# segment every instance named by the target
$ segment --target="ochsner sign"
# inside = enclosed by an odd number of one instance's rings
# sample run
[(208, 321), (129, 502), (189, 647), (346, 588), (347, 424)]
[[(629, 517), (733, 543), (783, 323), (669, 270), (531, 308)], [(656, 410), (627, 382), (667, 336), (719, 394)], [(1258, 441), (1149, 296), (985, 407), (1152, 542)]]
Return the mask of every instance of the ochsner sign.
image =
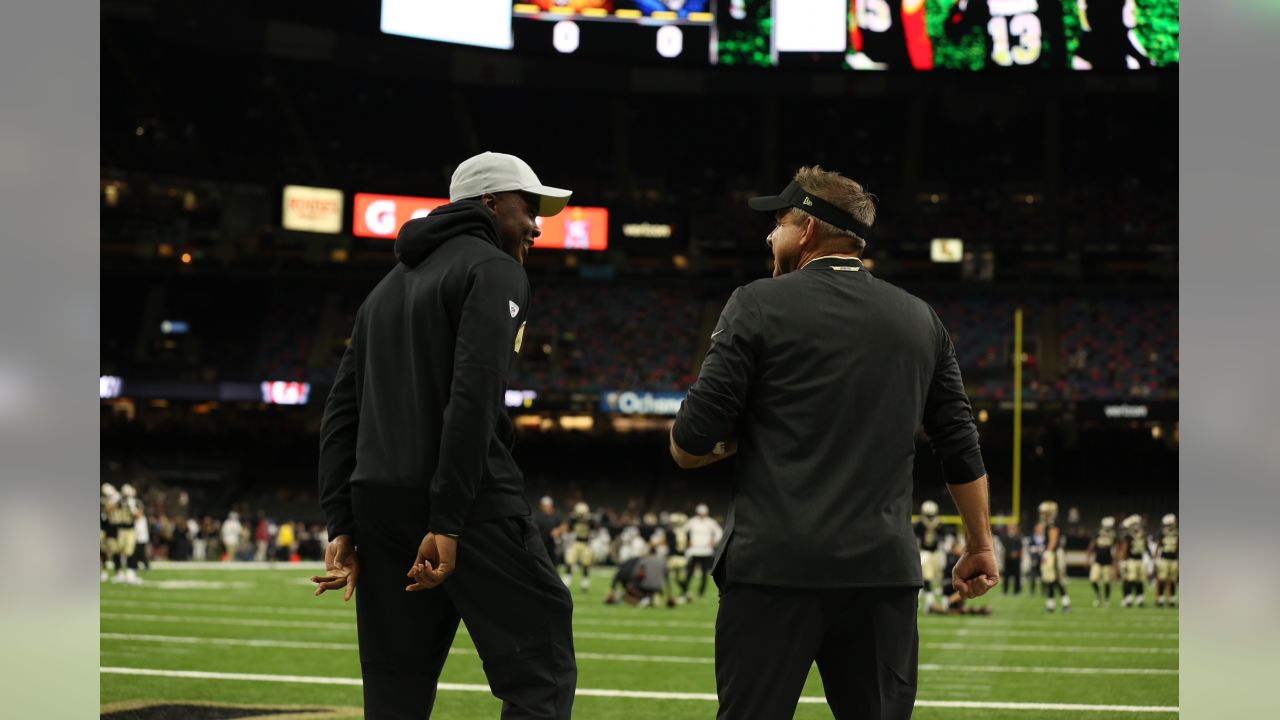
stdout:
[(685, 393), (630, 391), (612, 391), (602, 394), (600, 402), (600, 410), (606, 413), (632, 415), (657, 415), (672, 416), (676, 415), (685, 397)]

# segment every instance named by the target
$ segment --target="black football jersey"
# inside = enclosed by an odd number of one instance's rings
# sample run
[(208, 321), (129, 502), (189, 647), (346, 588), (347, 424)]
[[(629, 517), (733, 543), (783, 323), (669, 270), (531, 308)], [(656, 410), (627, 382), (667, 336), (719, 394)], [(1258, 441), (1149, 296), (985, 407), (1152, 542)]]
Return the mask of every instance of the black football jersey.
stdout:
[(1101, 565), (1108, 565), (1113, 563), (1113, 550), (1116, 540), (1116, 534), (1114, 529), (1101, 529), (1095, 540), (1095, 558), (1094, 562)]
[(1130, 559), (1142, 559), (1147, 548), (1146, 547), (1147, 538), (1141, 531), (1136, 532), (1131, 532), (1128, 539), (1129, 540), (1128, 555)]
[(590, 533), (594, 525), (594, 522), (590, 514), (573, 513), (571, 516), (571, 527), (577, 542), (587, 542), (590, 538)]
[(943, 526), (941, 520), (935, 517), (931, 519), (927, 518), (922, 518), (916, 525), (915, 529), (920, 549), (931, 552), (937, 550), (943, 535)]
[(850, 26), (850, 50), (861, 53), (873, 62), (885, 65), (889, 69), (899, 69), (911, 67), (902, 20), (902, 0), (852, 0), (849, 20)]
[(1044, 65), (1046, 60), (1045, 40), (1050, 23), (1050, 13), (1055, 12), (1061, 13), (1061, 6), (1053, 0), (987, 0), (987, 24), (988, 56), (991, 64), (1001, 67), (1027, 67)]

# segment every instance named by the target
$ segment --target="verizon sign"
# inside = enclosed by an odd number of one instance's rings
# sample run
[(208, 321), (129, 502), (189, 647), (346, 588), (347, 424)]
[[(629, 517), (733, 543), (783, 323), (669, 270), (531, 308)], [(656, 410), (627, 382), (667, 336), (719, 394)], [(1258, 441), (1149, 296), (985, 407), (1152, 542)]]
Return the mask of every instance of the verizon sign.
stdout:
[(342, 190), (292, 185), (284, 187), (283, 204), (283, 227), (288, 230), (332, 234), (337, 234), (342, 231), (344, 198)]

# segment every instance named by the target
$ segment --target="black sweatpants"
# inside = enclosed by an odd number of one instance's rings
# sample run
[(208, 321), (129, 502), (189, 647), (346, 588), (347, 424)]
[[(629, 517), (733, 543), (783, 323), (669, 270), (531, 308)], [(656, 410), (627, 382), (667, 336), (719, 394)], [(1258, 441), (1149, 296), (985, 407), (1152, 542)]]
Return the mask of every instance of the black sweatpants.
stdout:
[(911, 718), (916, 694), (918, 665), (917, 587), (848, 589), (797, 589), (735, 583), (722, 584), (715, 643), (719, 720), (788, 720), (793, 717), (810, 668), (815, 660), (822, 677), (828, 703), (836, 719), (897, 720)]
[(406, 576), (427, 529), (429, 497), (425, 489), (353, 484), (352, 498), (360, 572), (356, 600), (366, 719), (371, 720), (420, 720), (431, 715), (437, 683), (461, 619), (465, 623), (480, 657), (493, 694), (503, 701), (502, 719), (571, 718), (577, 675), (572, 638), (572, 598), (550, 561), (536, 527), (528, 517), (511, 517), (467, 525), (458, 544), (457, 569), (439, 588), (407, 593), (404, 588), (412, 582)]
[(705, 595), (707, 584), (707, 579), (711, 569), (713, 556), (692, 556), (688, 558), (688, 564), (686, 570), (686, 576), (682, 586), (682, 594), (687, 596), (691, 587), (695, 570), (701, 570), (701, 579), (698, 592), (700, 597)]

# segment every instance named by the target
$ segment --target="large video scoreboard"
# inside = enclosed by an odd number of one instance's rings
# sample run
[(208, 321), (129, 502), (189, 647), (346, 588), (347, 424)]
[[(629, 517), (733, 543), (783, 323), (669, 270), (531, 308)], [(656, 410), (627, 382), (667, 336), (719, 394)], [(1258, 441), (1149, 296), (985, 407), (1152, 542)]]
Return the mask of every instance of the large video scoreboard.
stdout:
[(1179, 62), (1179, 0), (382, 0), (381, 30), (392, 34), (513, 51), (697, 65), (810, 67), (862, 71), (893, 70), (996, 70), (1011, 69), (1138, 70), (1174, 66)]

